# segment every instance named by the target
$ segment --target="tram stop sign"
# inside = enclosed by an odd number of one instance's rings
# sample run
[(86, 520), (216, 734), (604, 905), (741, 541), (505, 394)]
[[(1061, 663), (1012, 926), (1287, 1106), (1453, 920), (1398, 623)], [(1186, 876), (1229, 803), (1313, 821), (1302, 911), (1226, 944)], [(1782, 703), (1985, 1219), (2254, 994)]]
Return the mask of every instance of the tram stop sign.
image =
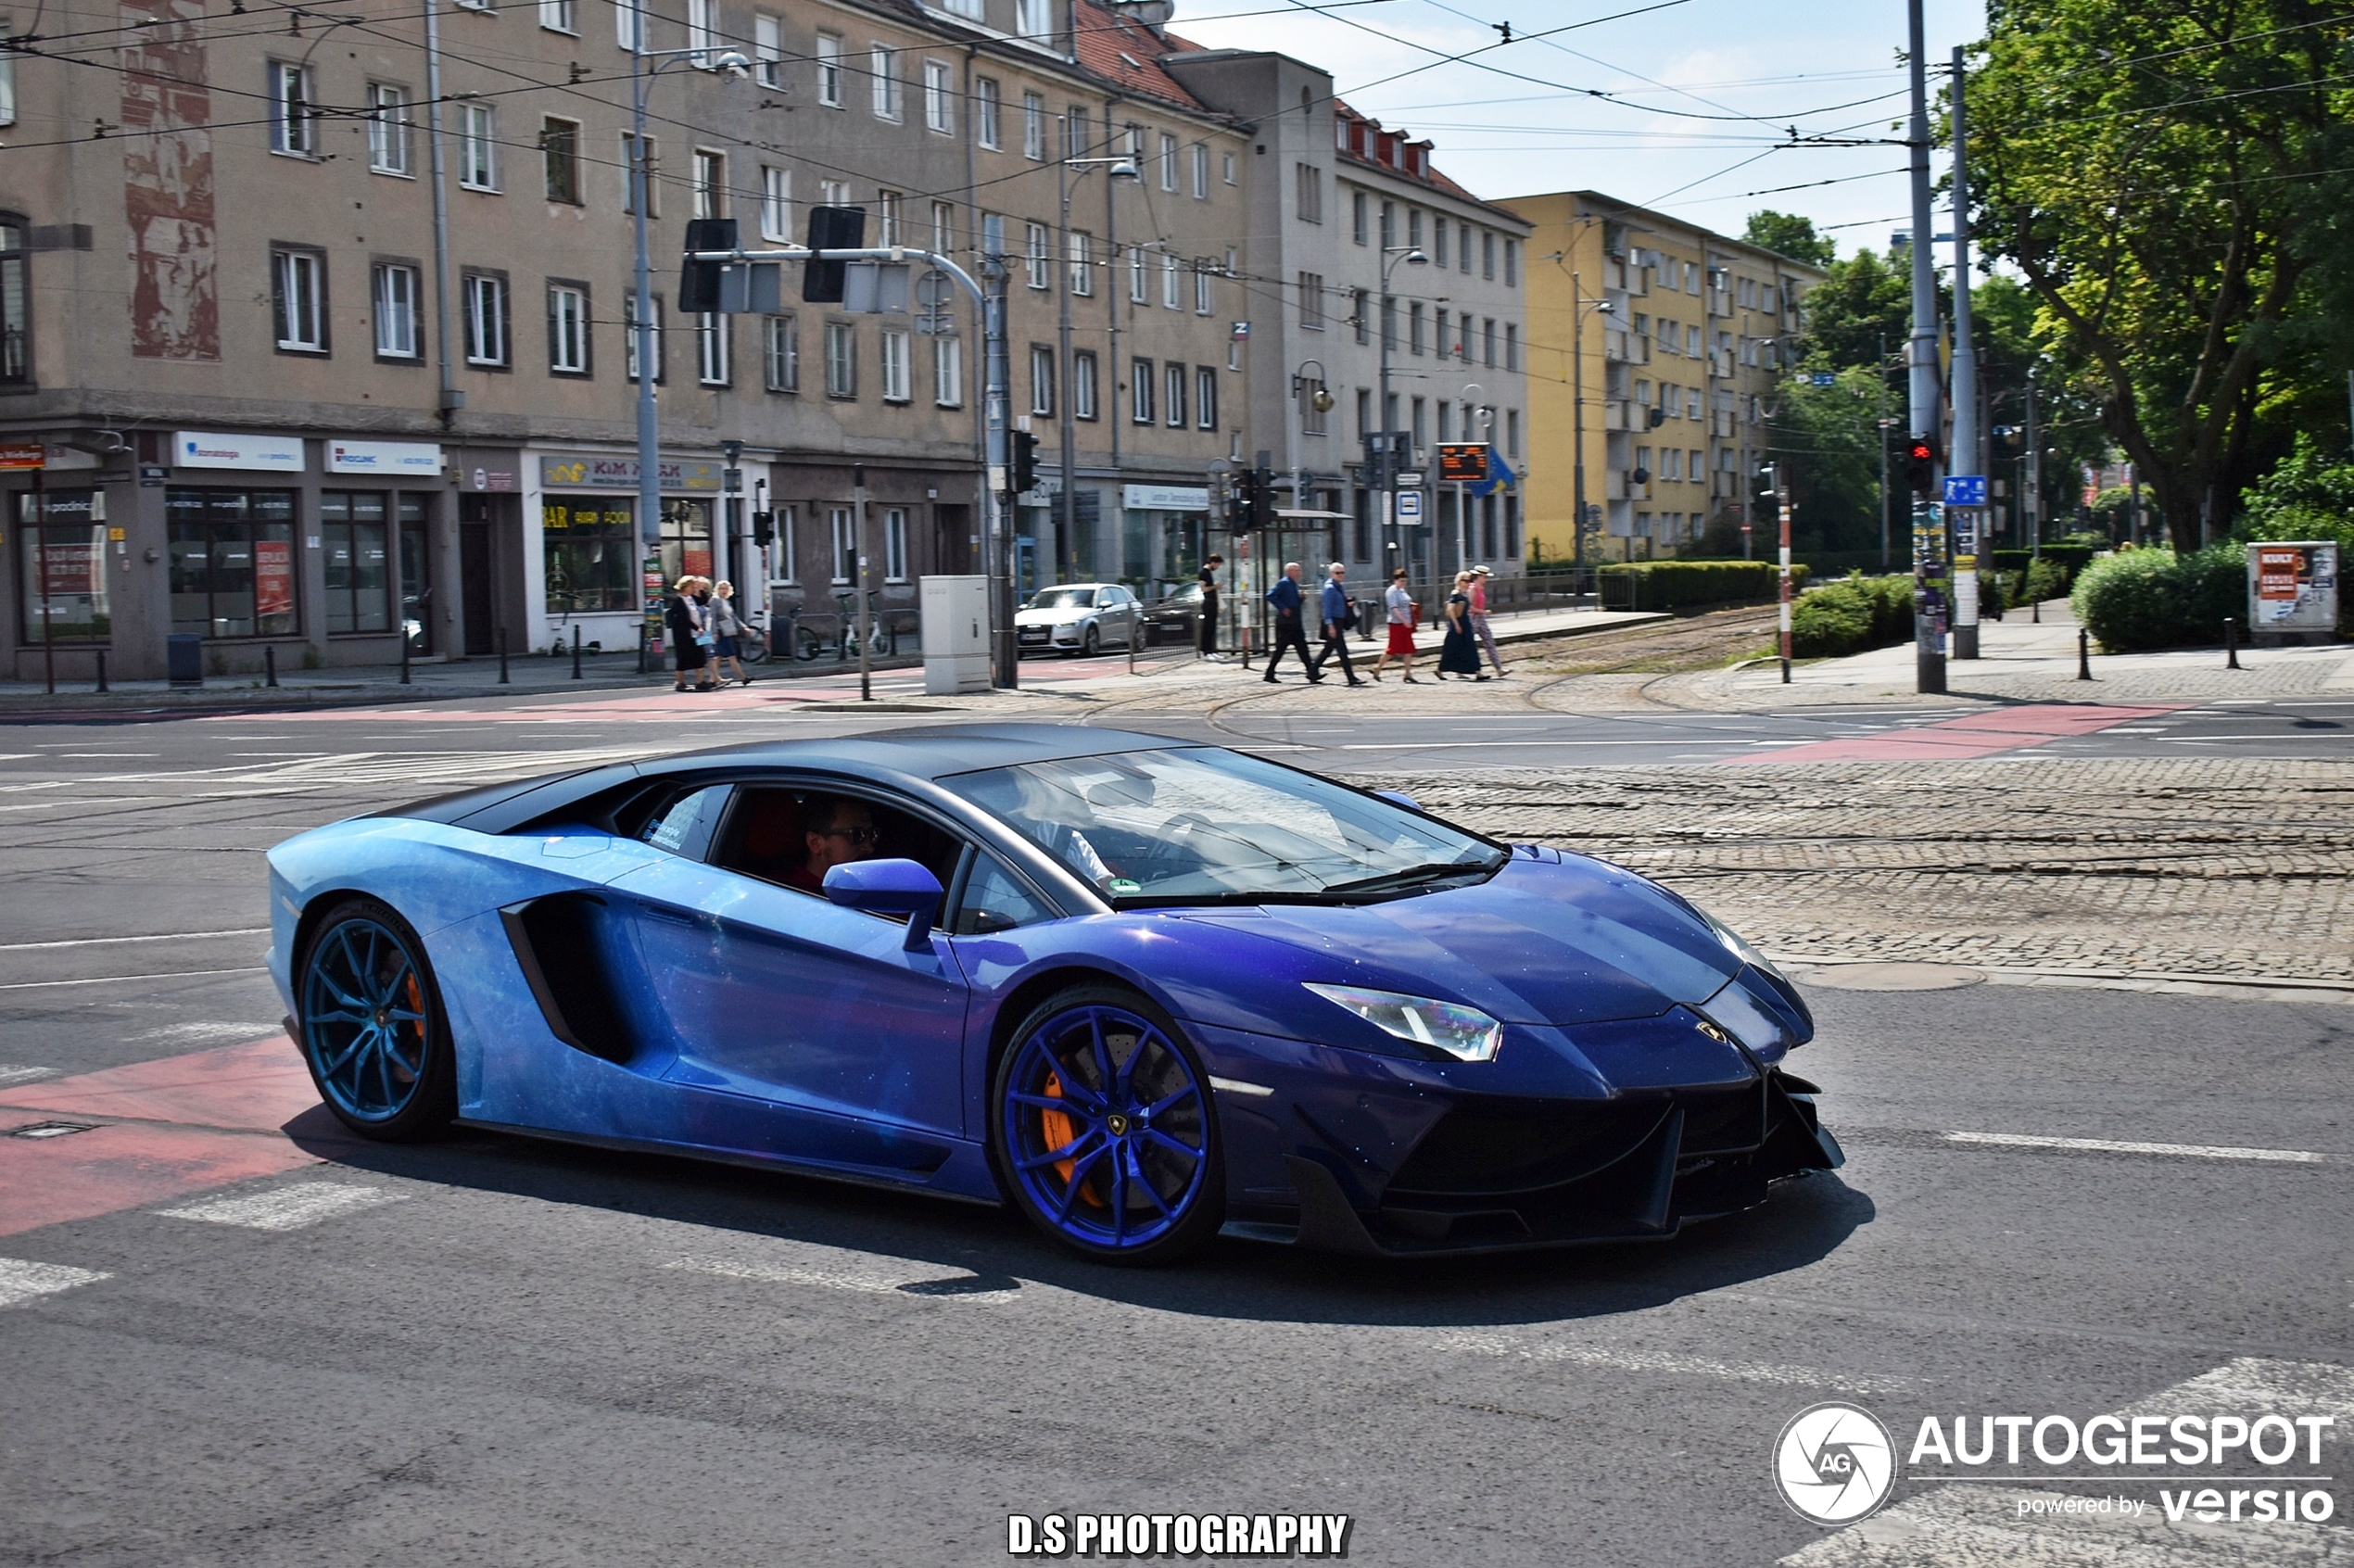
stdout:
[(1947, 506), (1978, 508), (1987, 505), (1988, 490), (1986, 476), (1981, 475), (1946, 475), (1943, 480), (1943, 500)]

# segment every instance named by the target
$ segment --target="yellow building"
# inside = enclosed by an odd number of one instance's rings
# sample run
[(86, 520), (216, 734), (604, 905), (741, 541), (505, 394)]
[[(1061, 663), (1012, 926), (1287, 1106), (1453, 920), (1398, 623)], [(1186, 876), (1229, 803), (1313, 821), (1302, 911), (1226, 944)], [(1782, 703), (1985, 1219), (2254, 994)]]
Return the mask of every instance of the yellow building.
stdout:
[[(1774, 252), (1595, 192), (1576, 191), (1508, 198), (1503, 204), (1531, 221), (1525, 286), (1531, 461), (1524, 487), (1532, 561), (1617, 560), (1740, 550), (1746, 495), (1767, 445), (1766, 414), (1800, 323), (1799, 303), (1823, 272)], [(1582, 553), (1576, 525), (1582, 490), (1586, 527)]]

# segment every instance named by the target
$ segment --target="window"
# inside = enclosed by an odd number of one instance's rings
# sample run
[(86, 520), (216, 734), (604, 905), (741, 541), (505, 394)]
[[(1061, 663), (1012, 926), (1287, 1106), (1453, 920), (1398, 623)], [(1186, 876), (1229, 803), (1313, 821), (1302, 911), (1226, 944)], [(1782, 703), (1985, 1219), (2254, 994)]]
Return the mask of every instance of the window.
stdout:
[(858, 554), (854, 510), (847, 507), (829, 508), (831, 552), (830, 570), (831, 580), (836, 584), (851, 583)]
[(462, 294), (464, 315), (465, 360), (469, 365), (487, 368), (505, 368), (510, 362), (508, 284), (503, 273), (468, 272), (463, 277)]
[[(636, 295), (632, 292), (623, 297), (623, 313), (625, 332), (625, 378), (634, 383), (640, 375), (640, 338)], [(652, 306), (648, 335), (652, 337), (653, 353), (653, 379), (658, 386), (666, 379), (667, 343), (662, 297), (652, 296)]]
[(947, 254), (955, 250), (956, 242), (954, 204), (935, 200), (931, 205), (931, 231), (930, 248), (939, 253)]
[(539, 0), (539, 25), (545, 30), (577, 35), (576, 0)]
[(940, 8), (970, 20), (985, 20), (985, 8), (983, 0), (934, 0)]
[[(0, 53), (0, 126), (14, 125), (17, 119), (17, 103), (14, 53)], [(0, 19), (0, 26), (4, 28), (6, 19)]]
[(1146, 133), (1142, 124), (1129, 123), (1124, 130), (1124, 148), (1126, 156), (1136, 163), (1141, 171), (1144, 165), (1146, 150)]
[(1178, 259), (1175, 255), (1164, 251), (1161, 256), (1162, 289), (1162, 303), (1165, 308), (1174, 310), (1181, 308), (1181, 287), (1179, 280)]
[(1459, 272), (1464, 275), (1469, 275), (1473, 268), (1473, 254), (1472, 234), (1467, 227), (1459, 227), (1457, 246)]
[(1496, 235), (1491, 232), (1483, 231), (1481, 235), (1482, 274), (1485, 278), (1492, 280), (1496, 277)]
[(1216, 370), (1209, 367), (1198, 367), (1196, 373), (1196, 412), (1197, 428), (1213, 431), (1219, 424), (1218, 402), (1218, 378)]
[(638, 556), (632, 498), (551, 498), (543, 499), (541, 512), (545, 608), (551, 616), (636, 608), (635, 569)]
[(842, 107), (844, 104), (843, 82), (843, 41), (838, 34), (821, 32), (816, 36), (815, 52), (817, 73), (818, 101), (825, 107)]
[(978, 143), (983, 148), (994, 150), (1001, 147), (1002, 127), (1001, 86), (995, 78), (976, 78), (974, 112)]
[(878, 43), (871, 45), (869, 60), (872, 113), (878, 118), (896, 121), (902, 118), (902, 111), (895, 50)]
[(1139, 358), (1132, 362), (1131, 387), (1133, 422), (1139, 424), (1152, 424), (1155, 421), (1154, 406), (1156, 372), (1153, 360)]
[(1065, 116), (1065, 156), (1070, 158), (1084, 157), (1091, 149), (1090, 116), (1088, 110), (1082, 106), (1072, 105)]
[(829, 322), (825, 328), (827, 396), (837, 398), (854, 398), (856, 395), (855, 330), (851, 322)]
[(708, 69), (712, 66), (715, 30), (715, 0), (685, 0), (686, 46), (693, 52), (692, 62), (698, 68)]
[(551, 374), (584, 377), (591, 373), (588, 296), (586, 284), (550, 282), (548, 288), (549, 364)]
[(324, 579), (326, 629), (330, 635), (390, 631), (391, 627), (391, 588), (386, 525), (387, 496), (385, 492), (324, 490), (319, 496), (319, 520)]
[(791, 505), (776, 506), (772, 512), (776, 536), (773, 576), (777, 580), (798, 585), (798, 508)]
[(1516, 461), (1521, 455), (1520, 430), (1520, 412), (1516, 410), (1507, 410), (1507, 455)]
[(1483, 344), (1483, 364), (1492, 368), (1498, 365), (1497, 348), (1498, 342), (1497, 324), (1493, 319), (1483, 318), (1482, 333)]
[(1147, 268), (1145, 248), (1140, 245), (1128, 247), (1129, 297), (1133, 303), (1148, 304), (1146, 275)]
[(1423, 211), (1417, 208), (1409, 208), (1408, 212), (1408, 231), (1405, 244), (1419, 249), (1423, 244)]
[(1072, 231), (1069, 236), (1069, 289), (1072, 295), (1084, 297), (1093, 295), (1092, 235), (1082, 231)]
[(1398, 342), (1397, 300), (1394, 297), (1384, 296), (1380, 302), (1380, 330), (1382, 346), (1394, 351)]
[(307, 66), (272, 60), (267, 67), (271, 120), (271, 149), (279, 154), (309, 158), (316, 154), (317, 127), (313, 106), (311, 74)]
[(886, 247), (903, 244), (905, 199), (903, 193), (890, 190), (879, 190), (878, 196), (879, 223), (879, 244)]
[(764, 165), (761, 171), (760, 232), (763, 239), (789, 243), (793, 237), (791, 210), (791, 177), (790, 169)]
[(325, 259), (323, 252), (307, 249), (272, 249), (272, 297), (276, 346), (281, 352), (323, 354), (328, 351), (325, 287)]
[(909, 335), (905, 331), (885, 330), (880, 333), (881, 397), (885, 402), (906, 403), (912, 398)]
[(1074, 419), (1093, 421), (1098, 417), (1098, 362), (1096, 354), (1091, 350), (1076, 351), (1073, 357), (1071, 396)]
[(1503, 282), (1508, 285), (1516, 286), (1518, 282), (1518, 241), (1508, 237), (1503, 242)]
[(1368, 290), (1359, 288), (1351, 291), (1351, 311), (1350, 323), (1354, 330), (1355, 341), (1361, 345), (1369, 344), (1371, 340), (1371, 301)]
[(1191, 147), (1192, 181), (1192, 195), (1196, 199), (1209, 200), (1210, 187), (1209, 170), (1209, 150), (1206, 145), (1197, 143)]
[(543, 121), (540, 142), (543, 158), (546, 199), (551, 202), (580, 205), (579, 124), (570, 120), (548, 117)]
[(1187, 373), (1184, 365), (1171, 361), (1164, 367), (1163, 417), (1171, 428), (1183, 428), (1186, 425)]
[(1298, 274), (1298, 293), (1299, 324), (1305, 330), (1321, 331), (1324, 328), (1323, 302), (1323, 297), (1324, 282), (1322, 274), (1303, 272)]
[(375, 351), (379, 358), (412, 360), (422, 359), (422, 336), (420, 329), (421, 274), (418, 267), (398, 263), (378, 263), (373, 268), (373, 306)]
[(1028, 38), (1052, 38), (1054, 32), (1052, 0), (1016, 0), (1016, 32), (1020, 36)]
[(1043, 96), (1035, 92), (1026, 92), (1023, 96), (1023, 148), (1025, 156), (1035, 160), (1043, 160), (1044, 157), (1044, 130), (1045, 107)]
[(460, 105), (458, 161), (461, 186), (490, 193), (498, 190), (495, 120), (494, 107), (489, 105), (471, 102)]
[(1368, 221), (1369, 200), (1365, 192), (1352, 193), (1351, 202), (1352, 213), (1352, 238), (1357, 245), (1363, 246), (1368, 244)]
[(1688, 454), (1689, 459), (1688, 473), (1690, 478), (1697, 483), (1705, 477), (1705, 452), (1700, 449), (1690, 449)]
[(1356, 427), (1360, 437), (1373, 430), (1372, 412), (1372, 393), (1369, 389), (1359, 388), (1356, 393)]
[(1315, 165), (1303, 162), (1296, 165), (1296, 215), (1301, 221), (1321, 224), (1323, 221), (1323, 183), (1321, 169)]
[(1436, 310), (1433, 341), (1433, 348), (1436, 356), (1442, 359), (1448, 358), (1453, 351), (1449, 336), (1450, 314), (1445, 308)]
[(757, 11), (754, 18), (753, 52), (755, 78), (763, 87), (783, 88), (781, 21), (776, 15)]
[(1421, 396), (1411, 398), (1411, 415), (1408, 428), (1413, 446), (1418, 449), (1424, 445), (1426, 426), (1426, 399)]
[(1025, 269), (1027, 285), (1031, 289), (1044, 290), (1049, 286), (1048, 233), (1044, 225), (1033, 222), (1025, 225)]
[(932, 337), (934, 368), (935, 405), (943, 408), (960, 408), (965, 402), (960, 336), (943, 335)]
[(1055, 912), (1038, 899), (1017, 876), (1005, 868), (993, 856), (983, 854), (975, 856), (954, 919), (953, 933), (962, 935), (991, 934), (1057, 917)]
[(1201, 317), (1212, 314), (1214, 303), (1214, 281), (1217, 273), (1209, 265), (1197, 263), (1194, 273), (1195, 312)]
[(765, 316), (763, 325), (764, 378), (766, 391), (781, 393), (798, 392), (798, 343), (796, 317), (789, 314)]
[[(290, 635), (297, 629), (293, 533), (297, 495), (292, 490), (171, 489), (165, 493), (171, 631), (219, 639)], [(64, 497), (51, 497), (54, 517)]]
[(649, 217), (660, 217), (660, 189), (657, 181), (659, 166), (659, 137), (647, 136), (643, 150), (643, 169), (639, 169), (637, 141), (632, 133), (622, 133), (622, 160), (625, 172), (623, 211), (631, 214), (635, 209), (635, 195), (638, 180), (631, 177), (634, 171), (642, 181), (647, 190)]
[(1396, 244), (1396, 203), (1386, 200), (1380, 204), (1379, 231), (1380, 244), (1386, 250)]
[(1659, 478), (1663, 480), (1682, 480), (1682, 449), (1670, 448), (1661, 449), (1659, 456), (1660, 462)]
[(726, 183), (726, 158), (723, 153), (699, 148), (693, 153), (691, 216), (698, 219), (714, 219), (727, 216)]
[(852, 205), (850, 187), (846, 182), (821, 178), (819, 182), (819, 193), (820, 204), (829, 206), (843, 207)]
[(1688, 323), (1685, 327), (1685, 347), (1684, 351), (1688, 357), (1700, 358), (1702, 353), (1702, 330), (1698, 325)]
[(1425, 307), (1421, 301), (1414, 301), (1409, 305), (1409, 333), (1408, 341), (1411, 353), (1419, 356), (1425, 352), (1424, 328), (1425, 324)]
[(371, 171), (375, 172), (413, 178), (409, 101), (406, 88), (384, 83), (370, 83), (365, 91), (369, 115), (368, 135)]
[(1159, 137), (1159, 150), (1158, 166), (1160, 189), (1173, 193), (1178, 187), (1179, 144), (1175, 136), (1163, 133)]
[(1056, 357), (1054, 349), (1042, 346), (1032, 345), (1030, 357), (1031, 388), (1030, 411), (1032, 415), (1052, 415), (1055, 411)]
[(698, 380), (704, 386), (725, 386), (730, 384), (730, 317), (718, 312), (699, 312), (697, 318)]
[(616, 0), (614, 10), (616, 44), (625, 51), (636, 52), (642, 48), (642, 15), (638, 0)]
[(1237, 183), (1236, 156), (1230, 151), (1222, 155), (1222, 183), (1230, 186)]
[(1443, 269), (1449, 265), (1449, 220), (1443, 216), (1434, 217), (1433, 230), (1432, 262), (1437, 268)]
[(1505, 369), (1517, 372), (1520, 368), (1519, 341), (1517, 324), (1509, 322), (1504, 325)]
[(907, 513), (905, 508), (886, 508), (883, 512), (884, 533), (885, 580), (891, 582), (905, 582), (908, 576), (906, 543), (907, 528)]
[(928, 131), (943, 134), (954, 134), (953, 104), (949, 64), (941, 61), (927, 60), (923, 67), (925, 123)]

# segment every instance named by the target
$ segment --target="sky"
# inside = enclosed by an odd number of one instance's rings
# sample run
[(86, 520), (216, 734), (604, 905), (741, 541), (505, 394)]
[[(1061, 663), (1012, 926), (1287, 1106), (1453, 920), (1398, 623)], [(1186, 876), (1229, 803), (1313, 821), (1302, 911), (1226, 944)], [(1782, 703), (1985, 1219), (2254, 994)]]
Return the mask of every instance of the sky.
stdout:
[[(1786, 147), (1790, 135), (1870, 138), (1900, 133), (1905, 112), (1906, 11), (1898, 0), (1181, 0), (1171, 30), (1207, 46), (1277, 50), (1330, 70), (1350, 107), (1434, 143), (1436, 167), (1484, 198), (1588, 187), (1733, 234), (1762, 207), (1808, 215), (1847, 253), (1886, 246), (1891, 230), (1908, 227), (1904, 149), (1891, 145)], [(1933, 70), (1984, 32), (1983, 0), (1925, 0), (1926, 50)], [(1476, 50), (1474, 59), (1437, 63)]]

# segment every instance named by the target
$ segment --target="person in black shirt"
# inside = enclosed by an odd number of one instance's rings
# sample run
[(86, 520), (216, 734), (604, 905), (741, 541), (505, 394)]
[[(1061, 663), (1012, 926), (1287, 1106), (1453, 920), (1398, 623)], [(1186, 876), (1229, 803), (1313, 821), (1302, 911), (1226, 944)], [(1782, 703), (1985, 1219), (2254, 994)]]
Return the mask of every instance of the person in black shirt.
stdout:
[(1218, 651), (1218, 621), (1220, 599), (1217, 572), (1223, 563), (1221, 555), (1212, 554), (1205, 562), (1197, 575), (1202, 588), (1198, 629), (1198, 651), (1203, 657), (1216, 657)]

